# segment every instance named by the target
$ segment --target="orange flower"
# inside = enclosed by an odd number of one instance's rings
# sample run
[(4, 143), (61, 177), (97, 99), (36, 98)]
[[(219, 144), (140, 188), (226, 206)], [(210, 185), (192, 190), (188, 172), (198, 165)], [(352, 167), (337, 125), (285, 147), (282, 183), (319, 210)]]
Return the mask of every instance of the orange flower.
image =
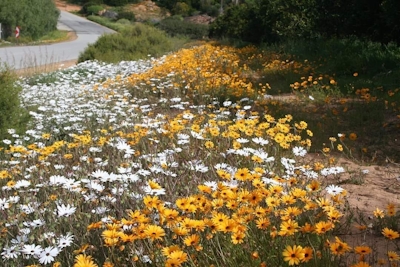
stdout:
[(387, 238), (391, 239), (391, 240), (399, 238), (399, 233), (396, 231), (390, 229), (386, 227), (382, 230), (382, 234)]
[(148, 225), (144, 231), (144, 232), (146, 236), (147, 237), (153, 240), (158, 239), (162, 240), (162, 237), (165, 236), (165, 232), (164, 229), (159, 226), (155, 225)]
[(331, 243), (330, 245), (330, 249), (333, 254), (336, 255), (340, 255), (344, 254), (352, 249), (351, 248), (351, 247), (346, 243), (342, 241), (337, 237), (335, 237), (335, 243)]
[(304, 259), (305, 255), (304, 250), (301, 246), (295, 246), (297, 245), (291, 246), (290, 245), (286, 247), (282, 254), (284, 257), (284, 261), (287, 261), (289, 265), (289, 266), (293, 265), (297, 265), (301, 262), (300, 261)]
[(387, 256), (388, 254), (389, 261), (399, 261), (400, 259), (400, 257), (396, 252), (392, 251), (388, 251)]
[(354, 249), (355, 253), (362, 255), (366, 255), (371, 253), (372, 251), (370, 247), (368, 246), (356, 246)]
[(200, 236), (196, 234), (192, 234), (194, 235), (189, 236), (184, 239), (184, 242), (186, 246), (195, 246), (199, 243), (200, 239)]
[(353, 141), (355, 141), (357, 138), (357, 134), (355, 133), (350, 133), (349, 135), (349, 139)]
[(313, 249), (310, 247), (305, 247), (304, 250), (304, 258), (300, 261), (305, 262), (306, 262), (310, 261), (313, 257)]
[(323, 221), (319, 221), (315, 226), (315, 232), (318, 234), (323, 234), (334, 228), (334, 224), (331, 222)]

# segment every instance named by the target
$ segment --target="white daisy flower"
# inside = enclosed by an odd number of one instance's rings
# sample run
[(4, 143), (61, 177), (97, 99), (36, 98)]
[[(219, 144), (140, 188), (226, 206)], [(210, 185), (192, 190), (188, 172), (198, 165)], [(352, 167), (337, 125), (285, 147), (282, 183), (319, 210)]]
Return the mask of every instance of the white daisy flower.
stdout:
[(295, 148), (294, 146), (292, 150), (294, 155), (297, 156), (303, 157), (307, 154), (307, 150), (302, 147), (296, 146)]
[(18, 247), (14, 245), (15, 246), (7, 247), (3, 247), (3, 252), (1, 253), (2, 257), (4, 260), (13, 259), (17, 259), (20, 254), (21, 254), (18, 249)]
[(70, 233), (67, 233), (67, 235), (63, 235), (58, 238), (58, 248), (62, 249), (63, 248), (68, 247), (72, 244), (74, 236)]
[(264, 139), (261, 137), (255, 137), (257, 138), (253, 138), (252, 141), (255, 143), (263, 146), (269, 144), (269, 141), (265, 139)]
[(40, 245), (30, 244), (26, 244), (28, 245), (24, 245), (22, 249), (19, 251), (21, 252), (25, 255), (30, 256), (39, 256), (42, 252), (43, 250), (41, 246)]
[(66, 216), (64, 217), (68, 217), (76, 212), (76, 207), (74, 207), (69, 204), (66, 207), (63, 203), (62, 205), (57, 205), (57, 213), (54, 214), (58, 214), (59, 217)]
[(60, 251), (57, 247), (49, 246), (50, 247), (46, 247), (39, 255), (39, 262), (42, 264), (48, 264), (54, 261), (54, 258), (58, 255)]
[(3, 199), (0, 199), (0, 210), (5, 210), (9, 208), (10, 207), (9, 202), (9, 200), (5, 198), (1, 198)]
[(344, 190), (344, 189), (338, 186), (334, 185), (330, 185), (324, 189), (328, 192), (327, 193), (333, 196), (337, 195), (343, 192)]

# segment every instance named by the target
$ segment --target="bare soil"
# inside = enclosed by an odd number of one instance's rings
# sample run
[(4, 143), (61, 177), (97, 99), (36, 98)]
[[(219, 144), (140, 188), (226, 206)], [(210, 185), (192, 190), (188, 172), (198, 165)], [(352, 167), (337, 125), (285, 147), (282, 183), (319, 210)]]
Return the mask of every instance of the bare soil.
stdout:
[(170, 14), (170, 13), (163, 9), (157, 6), (154, 2), (146, 0), (146, 1), (141, 2), (136, 4), (132, 4), (128, 6), (128, 10), (132, 11), (135, 15), (136, 21), (156, 20), (158, 21), (171, 15)]
[(75, 12), (80, 11), (81, 7), (81, 6), (68, 3), (66, 1), (58, 0), (54, 0), (55, 3), (58, 9), (62, 11), (73, 12)]

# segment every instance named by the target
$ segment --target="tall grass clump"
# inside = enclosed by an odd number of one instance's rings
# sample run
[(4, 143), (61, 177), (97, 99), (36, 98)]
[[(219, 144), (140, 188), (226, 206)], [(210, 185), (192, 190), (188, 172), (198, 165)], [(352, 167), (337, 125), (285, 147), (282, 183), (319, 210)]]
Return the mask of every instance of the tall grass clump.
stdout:
[(135, 25), (126, 29), (119, 33), (110, 35), (103, 35), (95, 43), (88, 46), (80, 55), (78, 59), (78, 62), (89, 60), (94, 60), (94, 59), (106, 62), (111, 62), (115, 63), (124, 60), (135, 60), (147, 58), (150, 55), (154, 57), (160, 56), (172, 50), (172, 46), (170, 41), (165, 33), (153, 27), (142, 24), (135, 24)]
[(17, 129), (19, 132), (24, 129), (24, 123), (26, 123), (28, 118), (28, 114), (24, 108), (22, 108), (19, 94), (20, 94), (22, 88), (16, 83), (17, 77), (11, 69), (6, 66), (0, 66), (0, 138), (6, 138), (9, 134), (8, 129)]
[(87, 18), (92, 21), (102, 25), (118, 32), (122, 32), (132, 27), (133, 26), (129, 24), (119, 23), (118, 22), (108, 18), (94, 15), (89, 15)]

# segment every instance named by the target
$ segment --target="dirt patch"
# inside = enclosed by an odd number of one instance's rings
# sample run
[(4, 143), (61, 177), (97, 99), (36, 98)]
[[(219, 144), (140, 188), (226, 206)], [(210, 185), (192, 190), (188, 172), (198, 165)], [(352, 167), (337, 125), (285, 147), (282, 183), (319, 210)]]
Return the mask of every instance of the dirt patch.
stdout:
[[(331, 175), (326, 178), (324, 182), (337, 185), (345, 189), (348, 193), (347, 199), (351, 208), (356, 209), (361, 213), (367, 217), (373, 215), (373, 211), (377, 208), (384, 210), (389, 203), (393, 203), (398, 208), (400, 208), (400, 164), (396, 163), (388, 163), (385, 165), (361, 164), (349, 159), (337, 156), (334, 166), (344, 167), (345, 173), (338, 174), (336, 178)], [(305, 157), (305, 162), (312, 166), (316, 162), (326, 162), (326, 155), (311, 153)]]
[(21, 69), (15, 70), (15, 73), (19, 76), (27, 76), (36, 75), (42, 73), (47, 73), (56, 71), (68, 68), (77, 64), (77, 60), (71, 60), (69, 61), (65, 61), (53, 63), (48, 64), (40, 66), (36, 66), (28, 68)]
[(55, 3), (58, 9), (62, 11), (72, 12), (76, 12), (81, 10), (81, 6), (68, 3), (66, 1), (58, 0), (54, 0)]
[(136, 4), (128, 5), (126, 9), (134, 13), (137, 21), (156, 20), (158, 21), (170, 16), (170, 13), (164, 9), (161, 8), (157, 6), (154, 2), (150, 1), (143, 1), (143, 2)]
[(197, 16), (192, 16), (185, 18), (185, 20), (193, 23), (200, 24), (208, 24), (212, 23), (215, 19), (216, 18), (206, 15), (195, 15)]
[(342, 159), (338, 161), (338, 165), (343, 167), (349, 172), (343, 176), (339, 182), (340, 186), (346, 189), (349, 194), (349, 203), (351, 207), (356, 208), (363, 213), (370, 215), (372, 215), (374, 210), (378, 208), (384, 211), (389, 203), (395, 204), (398, 208), (400, 204), (400, 164), (388, 164), (385, 166), (372, 165), (366, 166), (359, 165), (349, 160)]

